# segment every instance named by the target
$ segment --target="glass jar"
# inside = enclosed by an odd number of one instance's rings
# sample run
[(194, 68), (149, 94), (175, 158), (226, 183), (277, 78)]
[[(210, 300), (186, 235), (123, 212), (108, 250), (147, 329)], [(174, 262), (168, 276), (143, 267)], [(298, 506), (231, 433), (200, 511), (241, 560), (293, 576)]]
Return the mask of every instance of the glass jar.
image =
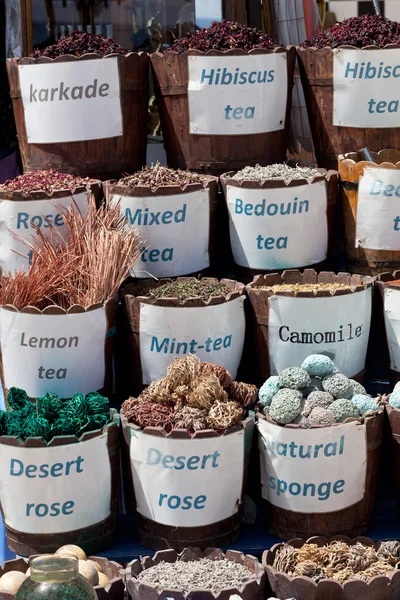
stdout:
[(30, 564), (30, 576), (23, 582), (16, 595), (14, 600), (96, 600), (96, 594), (93, 587), (84, 577), (79, 574), (79, 563), (77, 558), (71, 555), (56, 554), (54, 555), (45, 555), (34, 558)]

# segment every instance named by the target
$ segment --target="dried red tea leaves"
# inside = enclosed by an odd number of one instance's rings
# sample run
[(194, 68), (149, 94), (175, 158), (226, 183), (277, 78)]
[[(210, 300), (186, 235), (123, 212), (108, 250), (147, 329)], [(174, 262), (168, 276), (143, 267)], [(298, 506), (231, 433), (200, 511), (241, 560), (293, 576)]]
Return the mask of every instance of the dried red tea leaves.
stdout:
[(252, 28), (242, 24), (227, 20), (220, 22), (213, 22), (209, 28), (200, 30), (194, 33), (189, 33), (183, 38), (177, 39), (173, 45), (164, 52), (166, 53), (171, 52), (182, 53), (188, 50), (195, 49), (204, 52), (211, 50), (241, 49), (248, 51), (254, 48), (261, 48), (269, 50), (274, 49), (277, 45), (269, 35), (263, 33), (256, 28)]
[(73, 191), (78, 187), (87, 186), (95, 182), (95, 180), (58, 172), (55, 170), (35, 170), (29, 171), (13, 179), (5, 181), (0, 187), (0, 192), (5, 192), (10, 193), (18, 191), (25, 195), (33, 191), (43, 191), (50, 195), (53, 191), (66, 190)]
[(112, 39), (99, 34), (91, 34), (83, 32), (74, 32), (69, 36), (62, 38), (56, 43), (44, 49), (37, 49), (30, 55), (35, 58), (43, 57), (54, 58), (64, 55), (68, 55), (81, 56), (88, 53), (94, 53), (98, 54), (102, 57), (111, 54), (127, 54), (128, 50), (125, 49)]
[(336, 24), (329, 29), (322, 31), (312, 38), (308, 39), (303, 43), (303, 47), (310, 48), (322, 48), (327, 46), (333, 48), (345, 45), (349, 45), (361, 48), (371, 45), (383, 48), (388, 44), (400, 44), (400, 23), (393, 21), (382, 16), (367, 14), (359, 17), (353, 17)]

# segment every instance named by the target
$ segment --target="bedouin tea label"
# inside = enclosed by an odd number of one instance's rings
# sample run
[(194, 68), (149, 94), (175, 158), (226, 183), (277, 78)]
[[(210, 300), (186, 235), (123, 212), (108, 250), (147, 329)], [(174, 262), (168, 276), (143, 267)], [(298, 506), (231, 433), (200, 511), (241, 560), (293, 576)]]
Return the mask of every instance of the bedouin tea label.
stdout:
[(366, 440), (366, 425), (358, 422), (354, 422), (331, 427), (305, 429), (286, 428), (261, 419), (258, 423), (262, 497), (275, 506), (294, 512), (305, 513), (326, 513), (341, 510), (361, 501), (364, 495), (367, 463)]
[(195, 307), (166, 307), (141, 303), (139, 330), (141, 366), (144, 384), (148, 384), (166, 375), (168, 365), (176, 357), (182, 357), (190, 353), (198, 355), (201, 361), (224, 365), (231, 375), (235, 378), (242, 354), (245, 332), (244, 297), (242, 296), (218, 305)]
[(368, 249), (387, 250), (400, 250), (400, 171), (396, 169), (381, 169), (365, 167), (363, 175), (359, 181), (356, 228), (356, 235), (355, 246)]
[(25, 389), (28, 395), (33, 398), (44, 396), (50, 390), (63, 398), (68, 398), (79, 392), (86, 394), (93, 390), (99, 390), (104, 386), (105, 368), (105, 341), (107, 324), (105, 307), (81, 313), (56, 315), (39, 313), (35, 314), (13, 311), (0, 306), (0, 345), (2, 354), (3, 374), (3, 384), (8, 389), (13, 386)]
[(120, 98), (120, 88), (117, 57), (110, 58), (67, 62), (57, 62), (46, 64), (18, 65), (21, 94), (23, 104), (28, 143), (60, 143), (116, 137), (122, 135), (122, 118)]
[(209, 267), (209, 253), (210, 207), (209, 190), (198, 190), (189, 193), (164, 196), (153, 195), (148, 197), (121, 196), (113, 196), (113, 200), (120, 201), (121, 210), (125, 217), (127, 227), (134, 227), (144, 242), (141, 257), (131, 275), (140, 278), (145, 278), (151, 275), (155, 277), (173, 277), (196, 272)]
[(371, 287), (364, 290), (339, 296), (305, 298), (301, 297), (271, 296), (268, 300), (268, 337), (271, 374), (276, 374), (293, 365), (300, 365), (306, 357), (312, 354), (324, 354), (330, 357), (341, 372), (350, 378), (364, 370), (370, 328), (372, 291)]
[(226, 190), (229, 216), (231, 245), (235, 263), (243, 267), (270, 270), (308, 266), (326, 260), (328, 241), (326, 179), (314, 183), (295, 187), (248, 189), (228, 185)]
[(0, 444), (0, 459), (2, 467), (2, 476), (0, 480), (0, 498), (5, 522), (7, 526), (17, 531), (27, 533), (47, 534), (67, 532), (91, 526), (104, 520), (110, 515), (111, 487), (111, 469), (107, 445), (107, 433), (103, 431), (101, 435), (84, 442), (52, 447), (30, 448)]
[(333, 107), (333, 125), (361, 128), (387, 128), (400, 126), (400, 49), (371, 50), (335, 49), (333, 53), (333, 82), (334, 86)]
[(231, 135), (254, 134), (284, 129), (287, 99), (287, 52), (275, 52), (268, 54), (241, 56), (188, 56), (189, 83), (188, 87), (190, 134)]
[[(3, 272), (13, 272), (22, 268), (27, 270), (31, 261), (32, 253), (22, 240), (32, 243), (37, 237), (35, 228), (40, 227), (44, 234), (48, 234), (54, 226), (60, 234), (64, 234), (65, 229), (64, 218), (60, 211), (72, 205), (76, 205), (83, 216), (87, 214), (89, 192), (82, 192), (77, 194), (71, 194), (62, 198), (53, 199), (12, 201), (0, 200), (0, 267)], [(17, 239), (14, 234), (18, 235)]]
[(389, 286), (384, 289), (384, 311), (385, 325), (389, 351), (390, 357), (390, 368), (398, 372), (400, 371), (400, 304), (399, 300), (400, 296), (399, 290)]
[(241, 497), (244, 463), (244, 429), (229, 434), (198, 439), (178, 439), (154, 436), (129, 428), (130, 436), (130, 454), (133, 480), (138, 513), (160, 524), (183, 527), (196, 527), (208, 525), (228, 518), (237, 513)]

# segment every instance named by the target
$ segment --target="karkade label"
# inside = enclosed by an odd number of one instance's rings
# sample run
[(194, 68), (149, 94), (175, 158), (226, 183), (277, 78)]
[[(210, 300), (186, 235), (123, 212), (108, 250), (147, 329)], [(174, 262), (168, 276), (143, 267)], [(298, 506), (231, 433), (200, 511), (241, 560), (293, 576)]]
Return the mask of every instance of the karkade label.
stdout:
[(369, 50), (337, 49), (333, 51), (333, 80), (334, 88), (333, 111), (333, 125), (360, 128), (388, 128), (400, 126), (400, 49)]
[(399, 290), (388, 287), (384, 289), (384, 313), (386, 333), (390, 357), (390, 368), (398, 372), (400, 371), (400, 301), (399, 303), (400, 295)]
[(2, 467), (2, 476), (0, 480), (0, 499), (5, 522), (7, 526), (17, 531), (32, 534), (49, 534), (67, 532), (91, 526), (104, 520), (110, 515), (111, 487), (111, 470), (107, 444), (107, 434), (103, 432), (100, 436), (81, 443), (50, 447), (30, 448), (0, 444), (0, 459)]
[(362, 500), (365, 492), (365, 486), (367, 459), (366, 440), (366, 425), (358, 422), (354, 422), (334, 427), (303, 429), (286, 428), (261, 419), (257, 424), (259, 432), (259, 443), (261, 474), (262, 497), (275, 506), (298, 513), (327, 513), (344, 509)]
[(18, 69), (28, 143), (55, 143), (81, 141), (116, 137), (122, 135), (122, 118), (120, 98), (120, 88), (117, 56), (112, 58), (43, 64), (19, 65)]
[(268, 270), (304, 267), (321, 262), (326, 259), (328, 238), (326, 185), (325, 179), (312, 184), (274, 189), (247, 189), (228, 185), (226, 190), (229, 215), (231, 246), (235, 263), (243, 267)]
[(244, 462), (244, 429), (230, 434), (198, 439), (172, 439), (168, 437), (157, 437), (129, 428), (131, 437), (130, 446), (131, 467), (138, 513), (160, 524), (183, 527), (198, 527), (212, 524), (230, 517), (238, 511), (241, 496)]
[(287, 56), (285, 51), (259, 55), (214, 57), (208, 56), (188, 56), (188, 69), (189, 75), (188, 90), (190, 129), (190, 134), (231, 135), (256, 134), (284, 129), (287, 99)]
[(364, 370), (370, 328), (371, 312), (371, 287), (354, 293), (337, 296), (304, 298), (300, 297), (272, 296), (268, 299), (269, 314), (268, 319), (268, 337), (271, 373), (276, 374), (293, 365), (300, 365), (309, 354), (324, 354), (330, 357), (340, 371), (350, 378)]
[(164, 196), (137, 197), (125, 196), (114, 196), (113, 200), (120, 201), (121, 210), (125, 216), (127, 227), (134, 227), (139, 234), (144, 243), (141, 258), (133, 270), (132, 277), (145, 278), (151, 275), (155, 277), (173, 277), (193, 273), (209, 267), (209, 256), (210, 205), (209, 190), (199, 190), (190, 193)]
[(400, 171), (396, 169), (366, 168), (359, 181), (356, 229), (356, 247), (361, 247), (366, 249), (387, 250), (400, 250)]
[(79, 392), (86, 394), (93, 390), (99, 390), (104, 386), (105, 368), (105, 359), (104, 350), (107, 324), (105, 307), (82, 313), (57, 315), (16, 312), (0, 307), (0, 345), (2, 354), (3, 374), (3, 383), (6, 388), (13, 386), (23, 388), (31, 398), (43, 397), (50, 390), (63, 398), (68, 398)]
[(60, 211), (73, 204), (77, 206), (82, 215), (86, 215), (88, 206), (88, 192), (82, 192), (77, 194), (51, 200), (51, 199), (19, 201), (0, 200), (0, 267), (3, 272), (14, 272), (22, 268), (27, 270), (31, 261), (32, 253), (22, 240), (32, 243), (37, 237), (35, 228), (40, 227), (45, 236), (54, 226), (62, 236), (66, 230), (63, 216)]
[(139, 325), (140, 337), (140, 357), (144, 384), (148, 384), (164, 376), (171, 361), (176, 357), (182, 357), (190, 353), (198, 355), (201, 360), (223, 365), (235, 378), (243, 350), (245, 332), (244, 297), (242, 296), (219, 305), (198, 307), (167, 307), (152, 305), (144, 303), (140, 304), (140, 321)]

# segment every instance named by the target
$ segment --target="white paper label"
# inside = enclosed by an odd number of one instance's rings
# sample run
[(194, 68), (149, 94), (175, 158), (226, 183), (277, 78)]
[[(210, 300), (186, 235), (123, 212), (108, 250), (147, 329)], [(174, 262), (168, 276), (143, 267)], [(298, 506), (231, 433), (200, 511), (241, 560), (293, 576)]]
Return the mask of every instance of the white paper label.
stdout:
[(334, 62), (333, 66), (334, 88), (333, 125), (361, 128), (388, 128), (400, 126), (400, 49), (372, 50), (362, 50), (340, 49), (334, 51)]
[(46, 64), (22, 65), (18, 66), (28, 143), (53, 143), (91, 140), (122, 136), (122, 117), (120, 99), (120, 88), (117, 57), (111, 58)]
[[(88, 205), (88, 193), (84, 192), (52, 200), (48, 199), (27, 201), (16, 201), (0, 200), (0, 267), (3, 272), (13, 272), (22, 268), (28, 270), (32, 253), (22, 240), (32, 243), (37, 237), (34, 227), (40, 227), (45, 234), (49, 234), (53, 225), (61, 235), (65, 232), (64, 220), (60, 211), (73, 204), (77, 206), (82, 214), (86, 216)], [(18, 235), (18, 240), (14, 235)]]
[(400, 294), (398, 290), (389, 288), (390, 286), (384, 289), (384, 312), (386, 333), (390, 357), (390, 368), (396, 371), (400, 371)]
[(190, 134), (230, 135), (256, 134), (284, 129), (287, 99), (287, 64), (286, 53), (272, 53), (265, 55), (233, 56), (218, 57), (204, 56), (188, 56), (189, 79), (188, 90), (190, 125)]
[(182, 357), (189, 353), (197, 354), (201, 360), (224, 365), (234, 379), (237, 372), (243, 349), (245, 330), (244, 297), (242, 296), (219, 305), (198, 307), (164, 307), (141, 303), (140, 308), (140, 350), (141, 364), (144, 384), (148, 384), (164, 376), (171, 361), (176, 357)]
[(393, 169), (383, 169), (365, 168), (364, 174), (359, 181), (356, 230), (356, 241), (355, 246), (368, 249), (385, 250), (400, 250), (400, 171)]
[(190, 193), (167, 196), (135, 197), (127, 197), (113, 196), (112, 201), (120, 200), (121, 209), (125, 216), (127, 227), (132, 226), (138, 231), (144, 243), (141, 258), (132, 273), (133, 277), (146, 278), (150, 274), (155, 277), (174, 277), (197, 272), (209, 266), (209, 255), (208, 251), (210, 222), (210, 203), (208, 190), (199, 190)]
[(367, 458), (366, 443), (366, 425), (355, 422), (332, 427), (304, 429), (285, 428), (264, 420), (258, 421), (261, 475), (262, 497), (274, 505), (293, 512), (306, 513), (325, 513), (341, 510), (361, 501), (364, 496)]
[(276, 296), (270, 297), (268, 301), (269, 307), (268, 332), (271, 374), (276, 374), (291, 366), (300, 366), (304, 359), (311, 354), (325, 354), (331, 358), (339, 370), (350, 378), (364, 370), (369, 335), (371, 315), (371, 287), (361, 291), (340, 296), (307, 298)]
[(244, 463), (244, 429), (225, 436), (197, 439), (174, 439), (152, 436), (130, 428), (131, 437), (130, 450), (132, 473), (138, 512), (145, 517), (165, 525), (184, 527), (198, 527), (211, 524), (230, 517), (238, 511), (242, 487)]
[(106, 311), (104, 307), (83, 313), (58, 315), (19, 313), (0, 307), (0, 342), (2, 354), (4, 385), (8, 389), (12, 386), (24, 389), (31, 398), (40, 397), (51, 391), (64, 398), (71, 397), (78, 392), (85, 393), (102, 388), (104, 384), (105, 368)]
[(326, 259), (328, 238), (327, 223), (327, 204), (325, 180), (306, 185), (273, 189), (247, 189), (227, 185), (227, 201), (229, 214), (231, 246), (235, 263), (243, 267), (270, 270), (303, 267), (321, 262)]
[(17, 531), (27, 533), (47, 534), (74, 531), (101, 522), (110, 515), (111, 488), (111, 469), (107, 446), (107, 433), (84, 442), (60, 446), (37, 448), (27, 448), (0, 444), (0, 459), (2, 466), (2, 476), (0, 480), (0, 497), (6, 525)]

